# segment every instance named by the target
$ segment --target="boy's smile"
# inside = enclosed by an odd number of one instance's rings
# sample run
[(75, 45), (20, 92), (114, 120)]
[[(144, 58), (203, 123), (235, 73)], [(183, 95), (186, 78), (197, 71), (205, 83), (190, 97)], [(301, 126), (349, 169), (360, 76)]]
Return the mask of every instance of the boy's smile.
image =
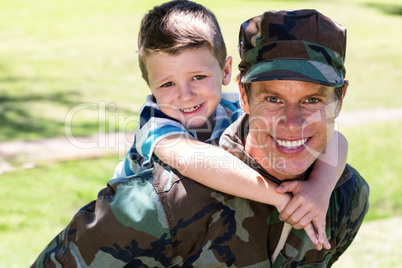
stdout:
[(185, 109), (180, 109), (182, 112), (187, 113), (191, 113), (197, 110), (201, 107), (201, 105), (197, 105), (197, 106), (191, 108)]
[(217, 59), (212, 54), (208, 48), (200, 48), (198, 49), (187, 49), (176, 55), (164, 53), (153, 53), (146, 57), (146, 65), (148, 72), (149, 87), (157, 102), (159, 109), (167, 115), (179, 121), (186, 127), (190, 129), (199, 128), (205, 126), (211, 131), (213, 130), (213, 121), (209, 120), (214, 114), (216, 109), (220, 102), (222, 93), (221, 86), (226, 85), (230, 82), (231, 67), (231, 58), (227, 59), (224, 69), (222, 70)]

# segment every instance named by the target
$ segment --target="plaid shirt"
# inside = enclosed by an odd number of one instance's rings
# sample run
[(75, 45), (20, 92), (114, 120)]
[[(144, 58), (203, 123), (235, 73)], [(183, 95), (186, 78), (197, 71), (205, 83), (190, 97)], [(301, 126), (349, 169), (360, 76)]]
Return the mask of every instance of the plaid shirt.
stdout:
[[(120, 164), (116, 169), (115, 173), (115, 177), (121, 177), (134, 175), (144, 169), (152, 167), (154, 159), (153, 151), (155, 146), (160, 140), (169, 136), (179, 134), (183, 137), (190, 135), (197, 138), (196, 131), (187, 129), (178, 121), (168, 116), (161, 112), (153, 96), (147, 96), (145, 104), (140, 109), (139, 121), (136, 132), (134, 142), (128, 153), (123, 165)], [(218, 140), (227, 127), (239, 118), (242, 113), (239, 102), (239, 94), (224, 92), (221, 100), (215, 111), (214, 122), (214, 126), (210, 138), (205, 142), (210, 142), (214, 140)]]

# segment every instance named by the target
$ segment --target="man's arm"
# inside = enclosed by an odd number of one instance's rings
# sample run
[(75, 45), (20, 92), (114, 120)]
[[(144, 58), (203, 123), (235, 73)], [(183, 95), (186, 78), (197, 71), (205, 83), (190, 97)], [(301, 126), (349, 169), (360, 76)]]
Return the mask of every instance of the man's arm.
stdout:
[(331, 258), (330, 263), (335, 262), (346, 250), (351, 244), (355, 238), (360, 227), (364, 220), (369, 208), (369, 186), (366, 181), (362, 178), (358, 172), (348, 165), (343, 176), (351, 178), (345, 182), (334, 190), (334, 194), (331, 198), (329, 206), (329, 211), (327, 217), (330, 217), (330, 221), (331, 234), (333, 238), (335, 254)]

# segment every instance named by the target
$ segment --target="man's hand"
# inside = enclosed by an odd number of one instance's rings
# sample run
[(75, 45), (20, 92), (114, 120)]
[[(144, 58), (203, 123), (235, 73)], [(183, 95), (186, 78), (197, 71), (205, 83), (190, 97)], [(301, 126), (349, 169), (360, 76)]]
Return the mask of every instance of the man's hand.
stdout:
[(326, 215), (328, 207), (330, 194), (326, 192), (322, 193), (328, 189), (315, 189), (315, 184), (308, 181), (288, 181), (284, 182), (275, 189), (279, 193), (285, 193), (289, 192), (293, 193), (293, 197), (282, 211), (280, 211), (280, 219), (292, 225), (296, 229), (304, 228), (311, 241), (316, 245), (317, 250), (321, 250), (323, 245), (325, 249), (330, 249), (330, 244), (326, 236), (325, 230), (326, 224)]

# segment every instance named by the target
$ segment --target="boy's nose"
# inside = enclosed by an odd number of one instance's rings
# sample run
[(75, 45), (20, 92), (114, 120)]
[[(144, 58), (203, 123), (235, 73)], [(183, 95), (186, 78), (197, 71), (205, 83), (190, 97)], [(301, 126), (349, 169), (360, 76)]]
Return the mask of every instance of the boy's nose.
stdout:
[(196, 93), (195, 93), (190, 85), (182, 85), (179, 90), (179, 99), (183, 101), (187, 101), (190, 100), (196, 96)]

